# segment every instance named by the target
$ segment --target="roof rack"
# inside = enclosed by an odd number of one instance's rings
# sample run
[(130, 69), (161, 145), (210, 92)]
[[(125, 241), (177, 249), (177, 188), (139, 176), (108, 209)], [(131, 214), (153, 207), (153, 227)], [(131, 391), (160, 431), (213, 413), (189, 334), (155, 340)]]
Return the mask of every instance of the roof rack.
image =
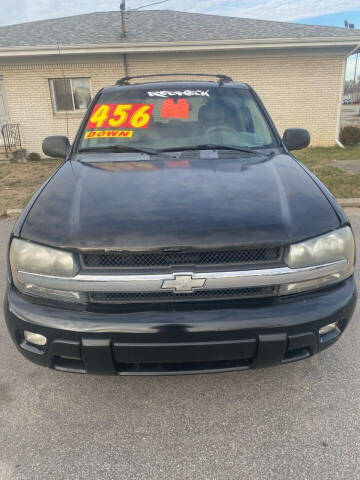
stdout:
[(225, 75), (219, 74), (213, 74), (193, 73), (170, 73), (166, 74), (153, 74), (134, 76), (127, 76), (122, 78), (115, 83), (119, 86), (126, 85), (130, 85), (129, 81), (132, 79), (144, 78), (155, 77), (182, 76), (187, 76), (200, 77), (198, 76), (207, 77), (214, 77), (219, 79), (219, 85), (234, 81), (230, 77)]

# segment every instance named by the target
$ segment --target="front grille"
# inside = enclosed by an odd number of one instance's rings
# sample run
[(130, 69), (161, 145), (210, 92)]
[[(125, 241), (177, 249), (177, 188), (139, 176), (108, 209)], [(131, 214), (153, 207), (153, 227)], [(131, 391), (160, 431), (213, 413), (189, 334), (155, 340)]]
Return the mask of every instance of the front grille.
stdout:
[(250, 287), (244, 288), (222, 289), (197, 290), (187, 293), (174, 293), (170, 291), (144, 292), (92, 292), (89, 297), (93, 303), (110, 303), (114, 304), (127, 303), (165, 302), (181, 301), (206, 300), (240, 299), (262, 297), (268, 297), (275, 296), (278, 290), (278, 286), (267, 286), (263, 287)]
[(281, 248), (262, 248), (260, 249), (223, 250), (203, 251), (171, 252), (147, 253), (125, 253), (119, 252), (97, 253), (84, 254), (82, 257), (85, 268), (91, 268), (149, 267), (191, 265), (219, 265), (230, 264), (234, 265), (255, 264), (264, 264), (279, 261), (281, 256)]

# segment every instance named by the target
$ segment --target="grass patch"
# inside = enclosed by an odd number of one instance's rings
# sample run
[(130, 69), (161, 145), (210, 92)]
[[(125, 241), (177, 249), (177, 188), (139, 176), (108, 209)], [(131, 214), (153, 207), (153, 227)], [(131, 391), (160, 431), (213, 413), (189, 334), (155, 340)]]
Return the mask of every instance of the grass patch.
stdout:
[(25, 164), (11, 163), (6, 163), (0, 164), (0, 216), (4, 215), (8, 208), (23, 208), (35, 192), (45, 181), (58, 166), (62, 161), (48, 159), (37, 162), (30, 162)]
[(303, 163), (306, 164), (314, 162), (317, 164), (325, 164), (330, 162), (328, 161), (359, 160), (360, 162), (360, 146), (350, 146), (345, 149), (335, 146), (337, 147), (313, 147), (298, 151), (299, 152), (293, 152), (294, 156), (298, 159)]
[(335, 196), (337, 198), (360, 198), (360, 174), (353, 174), (344, 171), (337, 167), (329, 166), (323, 166), (321, 167), (316, 167), (312, 169), (313, 173), (320, 179)]
[(294, 156), (311, 170), (326, 186), (333, 194), (337, 198), (360, 198), (360, 175), (346, 171), (341, 169), (341, 164), (336, 166), (330, 164), (335, 161), (338, 162), (350, 160), (360, 162), (360, 146), (352, 146), (345, 149), (338, 147), (315, 147), (306, 149), (298, 152), (294, 152)]

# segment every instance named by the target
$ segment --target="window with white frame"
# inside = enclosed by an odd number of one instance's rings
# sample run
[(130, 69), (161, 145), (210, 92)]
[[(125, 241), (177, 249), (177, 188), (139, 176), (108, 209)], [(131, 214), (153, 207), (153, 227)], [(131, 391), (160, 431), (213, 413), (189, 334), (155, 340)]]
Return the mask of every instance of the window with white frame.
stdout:
[(88, 106), (91, 100), (90, 83), (90, 78), (56, 78), (54, 79), (49, 79), (50, 89), (52, 102), (54, 113), (59, 113), (67, 111), (79, 111), (87, 109)]

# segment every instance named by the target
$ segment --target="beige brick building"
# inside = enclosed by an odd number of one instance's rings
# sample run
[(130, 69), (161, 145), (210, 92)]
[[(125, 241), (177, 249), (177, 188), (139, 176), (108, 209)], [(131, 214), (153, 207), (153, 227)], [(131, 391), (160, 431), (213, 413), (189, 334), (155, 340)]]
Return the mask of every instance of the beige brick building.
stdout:
[[(126, 36), (122, 36), (119, 12), (99, 13), (0, 28), (0, 101), (0, 124), (19, 124), (23, 146), (30, 152), (41, 152), (41, 140), (48, 135), (68, 133), (72, 140), (82, 118), (88, 101), (101, 87), (113, 84), (122, 76), (155, 73), (195, 72), (200, 73), (222, 73), (230, 76), (235, 80), (249, 83), (260, 95), (280, 132), (289, 127), (303, 127), (310, 131), (313, 145), (333, 145), (338, 137), (340, 112), (346, 57), (360, 45), (360, 31), (332, 28), (165, 11), (129, 12), (126, 17)], [(65, 92), (56, 79), (68, 79)]]

